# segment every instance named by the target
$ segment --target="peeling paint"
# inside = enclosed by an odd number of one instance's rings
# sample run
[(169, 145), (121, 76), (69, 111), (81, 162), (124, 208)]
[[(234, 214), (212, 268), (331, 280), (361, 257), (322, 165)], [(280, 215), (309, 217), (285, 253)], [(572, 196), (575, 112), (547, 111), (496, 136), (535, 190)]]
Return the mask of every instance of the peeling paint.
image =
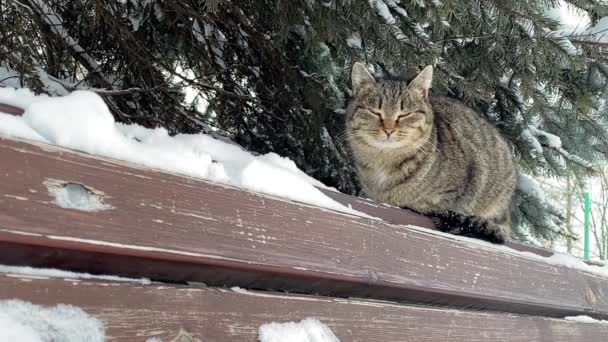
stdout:
[(5, 194), (4, 197), (16, 199), (21, 201), (25, 201), (29, 200), (29, 198), (21, 196)]

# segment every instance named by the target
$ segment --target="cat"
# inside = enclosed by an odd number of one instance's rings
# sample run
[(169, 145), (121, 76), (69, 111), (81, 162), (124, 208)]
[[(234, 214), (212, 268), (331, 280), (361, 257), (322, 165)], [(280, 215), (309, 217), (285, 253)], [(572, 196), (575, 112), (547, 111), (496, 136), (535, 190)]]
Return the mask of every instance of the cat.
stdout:
[(430, 94), (433, 75), (433, 66), (427, 66), (409, 83), (402, 80), (375, 79), (362, 63), (354, 63), (351, 74), (353, 94), (346, 109), (346, 129), (348, 145), (352, 151), (359, 181), (365, 194), (373, 200), (412, 210), (430, 216), (438, 229), (455, 234), (483, 239), (495, 243), (503, 243), (509, 237), (511, 229), (511, 205), (516, 183), (516, 172), (510, 147), (495, 128), (471, 108), (456, 100)]

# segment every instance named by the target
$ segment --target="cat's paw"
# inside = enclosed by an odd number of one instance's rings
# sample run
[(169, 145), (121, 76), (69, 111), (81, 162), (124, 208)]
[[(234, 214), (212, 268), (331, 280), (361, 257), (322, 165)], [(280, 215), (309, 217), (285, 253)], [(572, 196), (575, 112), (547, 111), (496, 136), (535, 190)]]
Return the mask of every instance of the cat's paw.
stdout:
[(478, 217), (465, 215), (455, 212), (447, 211), (432, 215), (431, 218), (435, 226), (438, 230), (452, 234), (480, 239), (493, 243), (500, 244), (504, 243), (508, 237), (507, 230), (502, 226), (492, 222), (487, 221)]

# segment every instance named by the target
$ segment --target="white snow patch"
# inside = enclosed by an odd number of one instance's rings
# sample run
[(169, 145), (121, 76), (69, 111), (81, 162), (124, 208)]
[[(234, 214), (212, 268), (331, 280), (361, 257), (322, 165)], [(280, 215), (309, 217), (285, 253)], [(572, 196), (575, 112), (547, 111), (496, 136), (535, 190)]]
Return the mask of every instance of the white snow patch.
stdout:
[(261, 325), (259, 329), (259, 341), (262, 342), (339, 342), (339, 340), (333, 333), (330, 328), (316, 319), (312, 318), (306, 318), (299, 322), (290, 322), (280, 323), (274, 322)]
[(528, 195), (537, 198), (540, 203), (546, 203), (546, 197), (544, 192), (540, 185), (537, 181), (526, 175), (522, 174), (517, 174), (517, 188)]
[(529, 129), (523, 129), (521, 135), (522, 139), (530, 143), (531, 144), (531, 148), (530, 153), (533, 158), (538, 159), (544, 159), (543, 152), (543, 148), (541, 144), (536, 137)]
[(586, 12), (568, 4), (564, 0), (559, 0), (555, 7), (547, 8), (545, 11), (545, 16), (559, 22), (561, 31), (562, 29), (569, 34), (581, 33), (590, 25), (590, 18)]
[(555, 149), (562, 147), (562, 143), (561, 138), (553, 134), (544, 131), (538, 128), (531, 125), (528, 125), (528, 129), (532, 135), (543, 138), (548, 146), (552, 148), (557, 148)]
[(104, 341), (104, 328), (101, 322), (95, 318), (90, 316), (80, 308), (70, 305), (60, 304), (54, 307), (45, 307), (14, 299), (0, 301), (0, 341), (39, 342), (52, 342), (56, 341), (67, 342), (100, 342)]
[(353, 32), (349, 38), (347, 40), (347, 44), (349, 47), (358, 49), (362, 49), (362, 43), (360, 34), (357, 32)]
[(74, 209), (85, 211), (99, 211), (112, 208), (103, 203), (100, 196), (95, 194), (80, 184), (71, 183), (49, 187), (50, 192), (55, 196), (56, 202), (61, 208)]
[[(0, 111), (0, 133), (4, 134), (10, 137), (22, 138), (26, 139), (39, 141), (47, 143), (49, 142), (28, 125), (19, 117), (7, 114), (2, 114)], [(0, 88), (0, 92), (3, 90)]]
[(50, 98), (46, 95), (37, 95), (29, 89), (25, 88), (0, 87), (0, 98), (2, 103), (11, 105), (22, 108), (26, 108), (32, 104), (38, 102), (44, 101)]
[(568, 316), (564, 318), (565, 320), (583, 323), (603, 324), (607, 324), (608, 326), (608, 321), (604, 320), (597, 320), (588, 316), (582, 315), (578, 315), (580, 316)]
[(376, 13), (384, 19), (387, 24), (391, 25), (396, 23), (396, 20), (390, 12), (390, 11), (387, 5), (384, 1), (380, 0), (368, 0), (370, 5), (374, 10), (375, 8)]
[(586, 38), (591, 41), (597, 42), (601, 42), (603, 43), (608, 42), (608, 17), (603, 17), (598, 21), (596, 25), (583, 32), (580, 37)]
[(26, 266), (18, 266), (0, 265), (0, 273), (19, 275), (38, 277), (61, 278), (73, 279), (102, 280), (122, 282), (129, 282), (140, 283), (143, 285), (147, 285), (152, 284), (150, 280), (146, 278), (137, 279), (133, 278), (127, 278), (109, 275), (95, 275), (87, 273), (80, 273), (55, 269), (45, 268), (34, 268)]
[(127, 161), (162, 170), (191, 176), (297, 201), (367, 218), (372, 217), (346, 207), (323, 194), (315, 187), (328, 188), (299, 170), (293, 161), (271, 153), (261, 156), (255, 156), (239, 147), (213, 138), (204, 134), (170, 136), (165, 128), (148, 129), (138, 125), (127, 125), (116, 122), (104, 102), (97, 94), (87, 91), (76, 91), (67, 96), (57, 97), (35, 96), (30, 91), (0, 88), (0, 102), (15, 105), (26, 109), (22, 118), (0, 113), (0, 134), (40, 141), (101, 156)]

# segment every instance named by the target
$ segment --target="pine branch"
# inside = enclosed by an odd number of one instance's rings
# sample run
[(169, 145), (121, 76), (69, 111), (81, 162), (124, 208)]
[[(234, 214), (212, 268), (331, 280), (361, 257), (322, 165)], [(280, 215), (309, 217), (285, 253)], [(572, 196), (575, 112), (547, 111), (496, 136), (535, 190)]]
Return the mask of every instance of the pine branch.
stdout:
[(578, 165), (592, 175), (594, 175), (598, 173), (598, 172), (591, 163), (578, 156), (572, 154), (565, 150), (561, 147), (557, 147), (557, 148), (549, 146), (543, 145), (543, 146), (551, 148), (555, 150), (559, 153), (566, 159), (571, 162)]
[(96, 76), (96, 80), (104, 87), (111, 88), (111, 83), (105, 75), (101, 71), (100, 65), (90, 56), (84, 50), (75, 39), (70, 36), (63, 26), (63, 19), (46, 3), (42, 0), (24, 0), (29, 2), (31, 8), (36, 16), (40, 19), (39, 22), (44, 22), (48, 27), (64, 44), (73, 57), (82, 65), (86, 68), (88, 72)]

